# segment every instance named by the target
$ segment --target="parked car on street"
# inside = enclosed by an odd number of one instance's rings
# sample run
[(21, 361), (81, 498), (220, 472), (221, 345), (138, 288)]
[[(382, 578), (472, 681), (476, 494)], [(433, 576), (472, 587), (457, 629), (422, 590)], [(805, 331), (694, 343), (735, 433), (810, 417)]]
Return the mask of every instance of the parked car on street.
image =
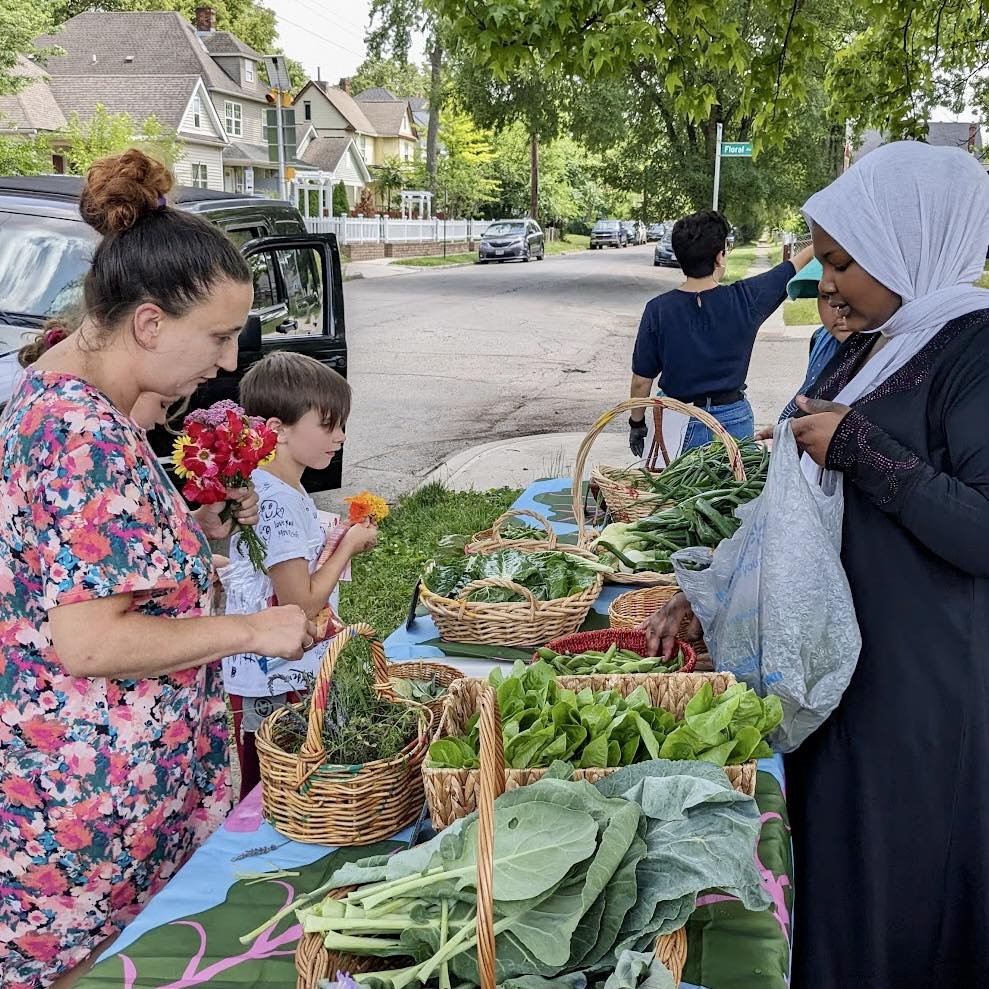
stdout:
[(649, 242), (659, 241), (663, 236), (667, 228), (665, 223), (654, 223), (648, 226), (646, 234), (648, 243)]
[(532, 259), (541, 260), (545, 257), (545, 241), (543, 232), (537, 223), (530, 219), (499, 220), (491, 224), (484, 232), (479, 243), (478, 262), (517, 260), (527, 262)]
[[(271, 350), (290, 350), (310, 355), (346, 377), (347, 359), (341, 261), (335, 235), (308, 233), (300, 212), (290, 203), (198, 188), (173, 189), (174, 206), (197, 214), (220, 227), (241, 250), (254, 276), (254, 303), (239, 339), (238, 369), (233, 373), (223, 372), (200, 387), (189, 400), (189, 410), (206, 407), (221, 399), (237, 399), (240, 379), (248, 368)], [(15, 351), (51, 316), (82, 311), (82, 284), (100, 235), (83, 221), (78, 210), (83, 179), (72, 176), (0, 177), (0, 355)], [(302, 482), (310, 492), (340, 487), (342, 456), (339, 452), (325, 471), (305, 471)], [(167, 461), (175, 437), (159, 427), (149, 435), (155, 452)]]
[(618, 248), (628, 246), (628, 233), (622, 221), (611, 219), (597, 220), (591, 232), (589, 245), (589, 249), (599, 249), (609, 246)]
[(654, 251), (654, 266), (679, 267), (679, 263), (676, 258), (672, 245), (672, 227), (668, 227), (660, 239), (656, 244)]

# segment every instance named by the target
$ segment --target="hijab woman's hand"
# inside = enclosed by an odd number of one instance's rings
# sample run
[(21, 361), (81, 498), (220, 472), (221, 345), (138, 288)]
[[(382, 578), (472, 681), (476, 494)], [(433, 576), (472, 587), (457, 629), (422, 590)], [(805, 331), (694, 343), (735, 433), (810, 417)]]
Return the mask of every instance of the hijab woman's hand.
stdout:
[(834, 435), (840, 423), (851, 410), (848, 406), (822, 400), (798, 396), (795, 404), (807, 415), (791, 419), (791, 427), (799, 448), (810, 456), (819, 466), (824, 467), (828, 450)]

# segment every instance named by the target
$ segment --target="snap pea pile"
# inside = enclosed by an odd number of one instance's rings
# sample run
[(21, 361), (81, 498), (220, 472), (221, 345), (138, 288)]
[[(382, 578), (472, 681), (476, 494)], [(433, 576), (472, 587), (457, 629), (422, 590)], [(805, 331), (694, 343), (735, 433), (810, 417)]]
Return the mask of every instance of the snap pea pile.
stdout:
[(538, 658), (560, 674), (571, 675), (619, 674), (649, 673), (656, 672), (672, 673), (681, 670), (684, 665), (684, 658), (681, 651), (668, 662), (661, 657), (644, 657), (633, 651), (618, 648), (617, 643), (612, 643), (606, 651), (587, 650), (578, 654), (561, 654), (545, 646), (537, 651)]
[[(725, 448), (719, 439), (710, 443), (690, 450), (675, 459), (659, 473), (646, 472), (643, 481), (644, 489), (665, 496), (670, 502), (677, 502), (705, 491), (720, 489), (735, 480)], [(768, 470), (769, 453), (766, 447), (751, 440), (739, 442), (739, 450), (747, 479), (759, 478), (764, 480)]]
[(725, 538), (731, 538), (741, 523), (734, 513), (737, 507), (750, 501), (761, 493), (766, 478), (759, 476), (742, 483), (734, 482), (728, 486), (696, 494), (645, 519), (632, 523), (613, 523), (604, 529), (595, 544), (603, 562), (620, 572), (631, 573), (653, 572), (672, 573), (671, 555), (678, 550), (698, 546), (714, 548)]

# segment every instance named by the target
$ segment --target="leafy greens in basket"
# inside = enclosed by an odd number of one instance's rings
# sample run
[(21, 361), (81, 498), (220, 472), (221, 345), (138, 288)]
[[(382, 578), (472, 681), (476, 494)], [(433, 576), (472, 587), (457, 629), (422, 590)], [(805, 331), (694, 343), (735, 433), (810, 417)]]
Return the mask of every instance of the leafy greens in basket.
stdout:
[[(506, 767), (517, 769), (545, 768), (560, 759), (580, 768), (613, 768), (659, 758), (710, 762), (720, 766), (736, 765), (772, 754), (764, 738), (783, 720), (780, 700), (772, 695), (764, 699), (740, 682), (717, 696), (708, 681), (688, 703), (682, 722), (661, 708), (651, 706), (647, 691), (641, 686), (624, 698), (618, 691), (567, 690), (556, 681), (557, 673), (545, 662), (526, 665), (519, 661), (508, 678), (495, 668), (489, 678), (496, 691), (503, 729)], [(479, 767), (479, 729), (476, 715), (467, 723), (465, 736), (441, 738), (430, 744), (428, 767), (473, 770)]]
[[(733, 790), (719, 769), (701, 764), (653, 762), (619, 771), (597, 785), (564, 779), (570, 768), (557, 764), (541, 782), (505, 793), (496, 800), (494, 817), (493, 898), (498, 984), (532, 987), (563, 988), (567, 973), (582, 973), (588, 986), (635, 989), (644, 975), (655, 989), (673, 989), (669, 972), (652, 959), (656, 937), (681, 928), (694, 908), (698, 893), (714, 887), (739, 898), (748, 909), (765, 909), (769, 902), (754, 862), (760, 815), (753, 799)], [(460, 820), (432, 840), (413, 849), (343, 865), (327, 885), (296, 902), (304, 932), (321, 934), (327, 949), (374, 957), (405, 956), (404, 967), (356, 975), (356, 980), (370, 989), (407, 989), (434, 980), (444, 989), (457, 984), (477, 985), (476, 851), (478, 822), (476, 813)], [(321, 898), (332, 888), (357, 885), (342, 901)]]
[[(598, 574), (608, 568), (571, 553), (559, 551), (524, 552), (513, 548), (495, 551), (489, 554), (464, 554), (460, 538), (441, 543), (439, 552), (423, 578), (424, 585), (435, 594), (448, 598), (456, 598), (470, 582), (487, 578), (498, 578), (508, 580), (527, 588), (537, 600), (551, 600), (563, 598), (579, 593), (595, 583)], [(488, 586), (473, 593), (470, 599), (481, 602), (494, 603), (523, 600), (522, 596), (512, 590)]]

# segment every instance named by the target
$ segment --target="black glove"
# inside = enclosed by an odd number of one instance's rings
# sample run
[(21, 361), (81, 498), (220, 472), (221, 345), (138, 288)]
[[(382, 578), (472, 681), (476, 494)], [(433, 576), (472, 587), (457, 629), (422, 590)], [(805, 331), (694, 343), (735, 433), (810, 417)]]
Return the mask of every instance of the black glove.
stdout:
[(630, 449), (633, 455), (640, 458), (643, 456), (645, 440), (648, 430), (644, 419), (637, 422), (629, 418), (629, 443)]

